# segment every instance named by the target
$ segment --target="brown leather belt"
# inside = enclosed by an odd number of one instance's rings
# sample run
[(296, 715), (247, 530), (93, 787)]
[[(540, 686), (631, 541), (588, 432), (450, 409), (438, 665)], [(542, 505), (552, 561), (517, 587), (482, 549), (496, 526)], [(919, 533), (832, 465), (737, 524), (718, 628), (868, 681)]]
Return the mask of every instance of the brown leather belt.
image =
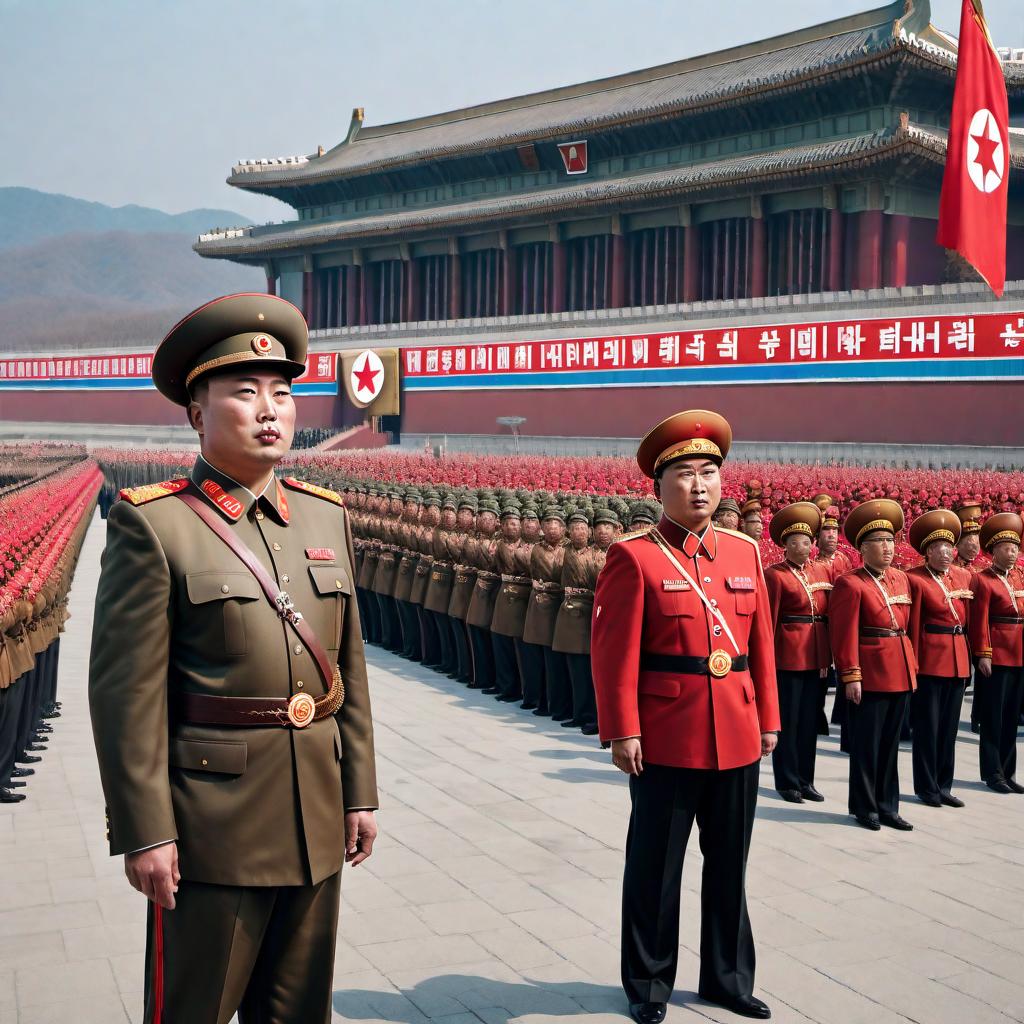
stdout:
[(884, 638), (894, 638), (906, 635), (906, 631), (902, 629), (889, 629), (878, 627), (862, 627), (860, 630), (860, 635), (865, 637)]
[(995, 624), (1010, 625), (1024, 625), (1024, 618), (1017, 617), (995, 616), (990, 616), (990, 622)]
[(827, 623), (829, 620), (827, 615), (784, 615), (780, 617), (783, 624), (802, 624)]
[(926, 633), (948, 635), (964, 635), (964, 627), (959, 624), (953, 625), (926, 623), (924, 629)]
[(177, 700), (177, 721), (181, 724), (238, 727), (252, 727), (275, 726), (304, 728), (314, 721), (329, 717), (341, 707), (344, 697), (344, 689), (340, 675), (336, 672), (331, 692), (316, 698), (304, 693), (298, 693), (289, 698), (266, 698), (222, 697), (198, 694), (183, 694)]

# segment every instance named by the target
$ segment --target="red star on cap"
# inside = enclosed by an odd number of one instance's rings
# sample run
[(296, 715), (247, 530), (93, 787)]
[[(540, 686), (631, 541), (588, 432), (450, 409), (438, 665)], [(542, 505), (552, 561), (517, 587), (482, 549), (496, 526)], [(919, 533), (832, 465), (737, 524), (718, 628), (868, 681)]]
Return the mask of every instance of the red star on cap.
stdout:
[(365, 389), (371, 392), (371, 394), (375, 391), (374, 380), (375, 376), (382, 371), (370, 369), (368, 355), (364, 356), (364, 361), (362, 369), (356, 368), (354, 372), (357, 380), (357, 393)]
[(995, 164), (994, 155), (996, 150), (1002, 143), (998, 140), (992, 140), (989, 136), (992, 124), (990, 116), (983, 134), (972, 135), (971, 139), (978, 145), (978, 153), (975, 162), (986, 175), (990, 172), (999, 176), (999, 172)]

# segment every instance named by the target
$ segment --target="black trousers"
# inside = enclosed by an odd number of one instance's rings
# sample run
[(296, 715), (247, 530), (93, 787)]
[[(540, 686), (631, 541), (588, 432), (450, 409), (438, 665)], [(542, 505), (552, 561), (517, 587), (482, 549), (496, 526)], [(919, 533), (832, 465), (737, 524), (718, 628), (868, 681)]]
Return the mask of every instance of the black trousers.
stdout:
[(836, 686), (836, 678), (834, 666), (830, 666), (827, 677), (821, 681), (821, 687), (819, 697), (819, 710), (817, 730), (818, 735), (826, 736), (830, 735), (829, 718), (825, 710), (827, 700), (827, 696), (829, 689)]
[(422, 640), (416, 608), (410, 601), (394, 599), (395, 605), (401, 628), (401, 638), (400, 653), (407, 658), (418, 661), (422, 659)]
[(1017, 758), (1017, 732), (1024, 691), (1024, 671), (1020, 667), (993, 666), (991, 676), (986, 678), (979, 673), (975, 674), (976, 702), (981, 701), (979, 717), (981, 727), (979, 749), (981, 777), (987, 782), (999, 779), (1010, 780), (1014, 778)]
[(361, 636), (365, 644), (370, 642), (369, 627), (369, 615), (367, 611), (365, 594), (362, 588), (356, 587), (355, 589), (357, 604), (359, 612)]
[(19, 729), (24, 701), (28, 689), (27, 680), (28, 673), (24, 673), (7, 688), (3, 691), (2, 714), (0, 718), (0, 788), (4, 788), (15, 766), (16, 757), (23, 752), (19, 746)]
[(955, 748), (959, 727), (962, 704), (967, 680), (919, 675), (918, 688), (911, 698), (914, 791), (920, 796), (937, 798), (942, 794), (949, 794), (953, 782), (955, 766)]
[(491, 631), (491, 638), (494, 656), (495, 674), (495, 684), (499, 691), (499, 695), (510, 700), (522, 698), (522, 690), (516, 653), (516, 643), (515, 638), (495, 633)]
[(473, 662), (473, 680), (471, 685), (477, 689), (492, 689), (495, 685), (495, 668), (493, 647), (491, 643), (490, 630), (478, 626), (468, 625), (468, 630)]
[(517, 638), (515, 642), (523, 694), (523, 709), (537, 709), (545, 715), (548, 710), (545, 671), (544, 648), (540, 645), (529, 643)]
[(451, 626), (448, 616), (444, 613), (424, 609), (424, 618), (433, 623), (433, 629), (436, 633), (439, 653), (437, 667), (442, 673), (449, 673), (455, 671), (456, 663)]
[(851, 745), (848, 709), (849, 703), (846, 699), (845, 684), (837, 679), (835, 686), (835, 698), (831, 715), (831, 723), (839, 725), (840, 729), (840, 750), (848, 755), (851, 751)]
[(592, 674), (590, 654), (580, 654), (573, 653), (565, 655), (572, 690), (572, 719), (578, 726), (597, 726), (596, 699)]
[(681, 876), (688, 837), (696, 819), (703, 860), (699, 991), (712, 998), (751, 995), (754, 987), (755, 953), (745, 894), (745, 873), (757, 799), (759, 763), (724, 771), (678, 768), (645, 763), (642, 774), (629, 779), (632, 808), (627, 838), (623, 896), (622, 949), (622, 982), (629, 1002), (667, 1002), (673, 990), (678, 960)]
[(425, 666), (432, 667), (438, 666), (441, 660), (441, 647), (436, 623), (431, 613), (419, 605), (413, 605), (418, 620), (422, 646), (421, 651), (422, 661)]
[(799, 672), (777, 670), (777, 685), (781, 724), (781, 729), (773, 756), (775, 786), (777, 790), (801, 790), (814, 784), (814, 779), (819, 715), (821, 711), (820, 697), (825, 685), (817, 670)]
[(373, 592), (381, 614), (381, 643), (386, 649), (397, 652), (401, 647), (402, 638), (396, 603), (391, 595)]
[(548, 714), (558, 723), (572, 717), (572, 684), (569, 680), (569, 667), (565, 659), (565, 655), (548, 647), (544, 647), (544, 676), (548, 692)]
[(466, 625), (464, 621), (453, 616), (448, 616), (456, 658), (456, 664), (455, 671), (459, 680), (465, 682), (471, 682), (473, 667), (470, 652)]
[(898, 755), (899, 740), (910, 693), (863, 692), (860, 705), (847, 702), (847, 713), (850, 736), (849, 811), (855, 815), (893, 815), (898, 813), (899, 804)]

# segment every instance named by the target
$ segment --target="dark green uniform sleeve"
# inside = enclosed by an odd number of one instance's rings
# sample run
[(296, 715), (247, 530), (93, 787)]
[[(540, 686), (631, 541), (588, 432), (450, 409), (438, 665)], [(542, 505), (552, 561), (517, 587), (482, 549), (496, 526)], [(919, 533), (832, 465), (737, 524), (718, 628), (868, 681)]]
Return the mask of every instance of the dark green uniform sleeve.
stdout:
[(102, 783), (106, 801), (111, 853), (120, 855), (177, 838), (168, 777), (168, 729), (167, 680), (171, 626), (170, 573), (161, 545), (140, 510), (123, 500), (113, 504), (108, 519), (107, 540), (96, 597), (89, 677), (89, 702)]
[[(345, 701), (337, 716), (342, 744), (342, 775), (343, 797), (346, 810), (378, 808), (373, 731), (363, 643), (361, 636), (358, 608), (354, 595), (346, 603), (342, 632), (339, 644), (339, 669), (345, 685)], [(350, 520), (347, 512), (343, 512), (349, 565), (354, 566), (354, 554)]]

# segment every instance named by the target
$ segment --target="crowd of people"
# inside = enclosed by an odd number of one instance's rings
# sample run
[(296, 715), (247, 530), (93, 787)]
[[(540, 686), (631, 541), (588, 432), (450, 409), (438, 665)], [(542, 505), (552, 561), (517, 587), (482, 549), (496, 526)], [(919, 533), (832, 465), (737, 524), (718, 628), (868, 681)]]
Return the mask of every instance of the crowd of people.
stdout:
[(84, 536), (95, 507), (103, 476), (98, 467), (78, 446), (42, 446), (0, 448), (0, 682), (0, 804), (24, 801), (26, 784), (45, 751), (53, 720), (61, 715), (56, 686), (61, 636), (67, 616), (67, 599)]
[[(897, 743), (914, 737), (914, 789), (927, 805), (959, 804), (951, 790), (957, 732), (964, 693), (975, 676), (972, 728), (981, 734), (981, 778), (998, 793), (1014, 791), (1016, 726), (1022, 703), (1020, 639), (1004, 650), (999, 640), (1015, 623), (983, 620), (976, 611), (1004, 589), (1016, 604), (995, 619), (1024, 618), (1024, 580), (1004, 552), (1014, 547), (1003, 522), (1024, 502), (1024, 477), (991, 471), (871, 470), (848, 467), (746, 465), (723, 468), (723, 497), (714, 515), (717, 526), (744, 533), (758, 545), (773, 609), (779, 689), (784, 725), (774, 760), (776, 787), (785, 800), (821, 800), (813, 780), (817, 736), (828, 731), (827, 692), (836, 690), (831, 719), (852, 759), (850, 811), (866, 821), (899, 817), (893, 808)], [(342, 494), (351, 513), (357, 564), (354, 585), (366, 639), (511, 704), (592, 735), (598, 731), (589, 646), (595, 586), (610, 543), (660, 521), (661, 506), (624, 460), (467, 458), (380, 451), (292, 455), (290, 471)], [(863, 597), (837, 582), (848, 575), (886, 592), (877, 639), (879, 644), (898, 636), (906, 648), (902, 673), (881, 654), (875, 667), (856, 665), (861, 678), (844, 678), (842, 659), (864, 638), (848, 631)], [(98, 452), (107, 480), (100, 506), (105, 508), (121, 488), (188, 473), (190, 453)], [(856, 537), (857, 511), (880, 501), (899, 522), (885, 551)], [(873, 716), (871, 728), (849, 729), (849, 695), (856, 693), (861, 722)], [(943, 525), (935, 539), (921, 532), (937, 518)], [(556, 487), (523, 486), (530, 477)]]

